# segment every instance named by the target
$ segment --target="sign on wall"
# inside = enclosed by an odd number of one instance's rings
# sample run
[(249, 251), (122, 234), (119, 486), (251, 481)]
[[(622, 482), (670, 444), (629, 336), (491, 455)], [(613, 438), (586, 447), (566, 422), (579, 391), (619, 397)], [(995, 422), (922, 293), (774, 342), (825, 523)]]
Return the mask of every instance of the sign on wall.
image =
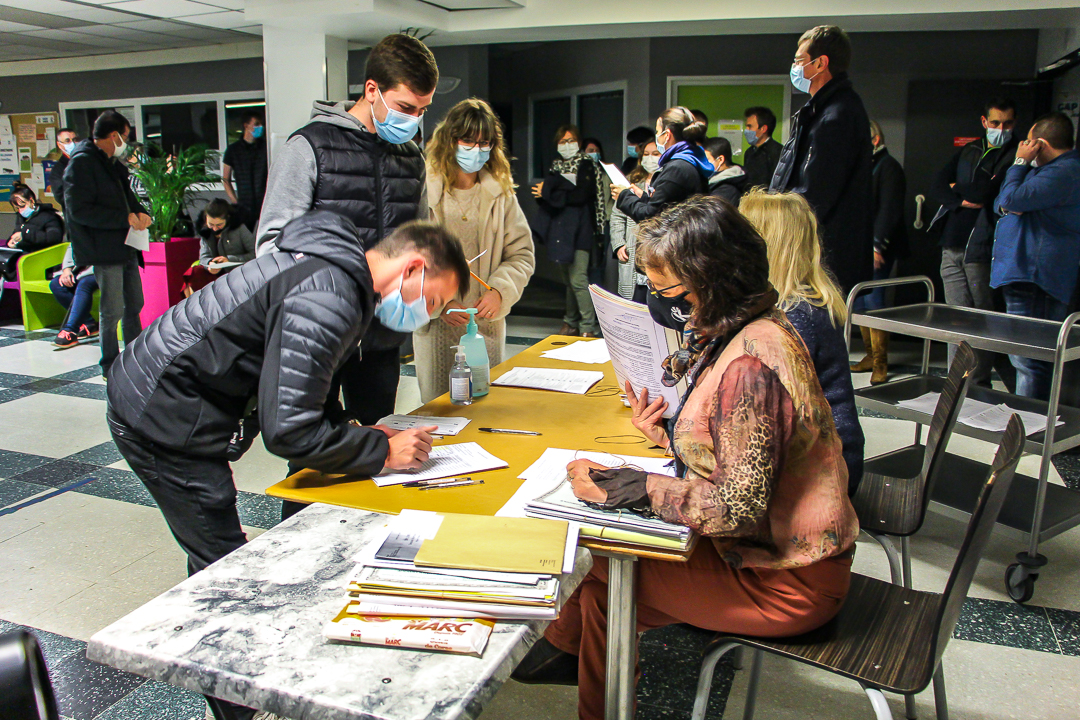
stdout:
[(0, 115), (0, 212), (16, 212), (9, 202), (12, 182), (20, 181), (30, 186), (42, 202), (54, 202), (48, 182), (48, 172), (52, 163), (59, 159), (61, 153), (56, 147), (56, 135), (58, 128), (58, 116), (56, 112)]

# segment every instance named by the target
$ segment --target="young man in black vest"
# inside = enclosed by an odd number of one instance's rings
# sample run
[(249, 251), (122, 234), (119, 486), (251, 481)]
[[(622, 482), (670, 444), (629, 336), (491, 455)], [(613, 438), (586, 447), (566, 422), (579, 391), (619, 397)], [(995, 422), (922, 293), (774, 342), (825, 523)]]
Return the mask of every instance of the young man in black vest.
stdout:
[[(281, 229), (291, 220), (312, 209), (325, 209), (347, 216), (357, 227), (364, 246), (371, 249), (407, 220), (428, 219), (424, 156), (413, 140), (424, 112), (431, 102), (438, 79), (438, 70), (432, 52), (418, 39), (401, 33), (385, 37), (371, 50), (366, 65), (363, 97), (356, 102), (314, 102), (311, 122), (294, 133), (281, 149), (275, 151), (257, 235), (258, 255), (273, 251)], [(394, 411), (400, 368), (398, 351), (410, 331), (395, 332), (375, 321), (363, 338), (360, 349), (338, 373), (347, 413), (369, 426)]]

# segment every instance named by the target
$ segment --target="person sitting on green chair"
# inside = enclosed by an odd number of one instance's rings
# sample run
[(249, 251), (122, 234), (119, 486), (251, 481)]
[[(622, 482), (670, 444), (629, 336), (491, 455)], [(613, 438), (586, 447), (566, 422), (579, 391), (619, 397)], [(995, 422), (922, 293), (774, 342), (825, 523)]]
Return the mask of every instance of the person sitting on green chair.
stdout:
[(56, 299), (68, 312), (54, 343), (60, 348), (65, 349), (77, 345), (80, 341), (96, 337), (99, 332), (98, 324), (91, 315), (94, 293), (98, 291), (98, 285), (91, 266), (75, 267), (72, 250), (69, 245), (62, 262), (61, 272), (55, 274), (50, 282), (49, 287)]

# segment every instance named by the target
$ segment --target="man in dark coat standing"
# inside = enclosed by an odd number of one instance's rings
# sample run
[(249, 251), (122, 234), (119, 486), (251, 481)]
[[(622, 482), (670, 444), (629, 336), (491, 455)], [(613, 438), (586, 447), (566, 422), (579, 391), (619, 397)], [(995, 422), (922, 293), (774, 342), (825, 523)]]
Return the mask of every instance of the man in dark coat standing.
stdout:
[(811, 94), (811, 99), (794, 117), (791, 135), (784, 147), (769, 189), (778, 192), (790, 191), (802, 194), (814, 209), (823, 230), (824, 261), (846, 294), (857, 283), (871, 279), (873, 270), (873, 203), (871, 181), (872, 151), (869, 120), (862, 102), (847, 75), (851, 57), (850, 40), (841, 28), (834, 26), (818, 26), (802, 34), (791, 70), (791, 80), (796, 89)]

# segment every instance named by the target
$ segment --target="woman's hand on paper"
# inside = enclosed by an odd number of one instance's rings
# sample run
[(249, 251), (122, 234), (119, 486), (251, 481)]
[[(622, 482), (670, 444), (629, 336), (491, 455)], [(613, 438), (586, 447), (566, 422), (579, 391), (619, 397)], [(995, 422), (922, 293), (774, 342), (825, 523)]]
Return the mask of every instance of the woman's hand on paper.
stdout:
[(632, 423), (646, 438), (662, 448), (667, 448), (669, 444), (667, 432), (664, 426), (663, 416), (668, 408), (668, 404), (661, 395), (650, 402), (648, 388), (643, 388), (640, 394), (636, 394), (628, 380), (625, 385), (627, 399), (631, 406), (632, 412)]
[(597, 503), (604, 503), (607, 499), (607, 492), (596, 485), (590, 477), (589, 472), (593, 469), (607, 469), (603, 465), (587, 459), (579, 459), (567, 464), (567, 474), (575, 495), (580, 500)]
[(427, 461), (431, 451), (432, 441), (430, 433), (436, 431), (438, 426), (427, 426), (402, 431), (389, 438), (389, 451), (384, 467), (395, 470), (405, 470), (418, 468)]
[(493, 318), (500, 313), (502, 302), (502, 297), (498, 290), (492, 289), (484, 293), (476, 305), (477, 313), (477, 318), (489, 319)]

